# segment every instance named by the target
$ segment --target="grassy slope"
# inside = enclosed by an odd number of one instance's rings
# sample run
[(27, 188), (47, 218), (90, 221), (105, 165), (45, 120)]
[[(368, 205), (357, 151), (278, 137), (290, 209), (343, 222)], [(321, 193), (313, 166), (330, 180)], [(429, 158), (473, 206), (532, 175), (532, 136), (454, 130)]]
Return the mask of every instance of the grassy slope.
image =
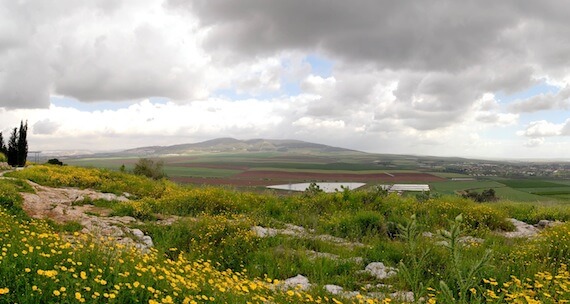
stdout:
[[(506, 295), (517, 293), (546, 301), (545, 292), (561, 299), (568, 299), (568, 293), (556, 294), (562, 287), (557, 283), (550, 284), (539, 293), (517, 283), (511, 276), (533, 280), (544, 285), (534, 274), (562, 272), (559, 282), (565, 282), (564, 263), (569, 263), (570, 227), (564, 224), (532, 242), (506, 240), (488, 231), (509, 228), (505, 217), (512, 216), (531, 222), (546, 219), (570, 220), (570, 210), (563, 205), (543, 205), (504, 202), (488, 204), (478, 204), (452, 196), (418, 202), (412, 195), (404, 198), (371, 190), (328, 194), (318, 193), (281, 197), (269, 193), (261, 194), (238, 192), (230, 189), (183, 187), (167, 182), (156, 182), (123, 173), (68, 167), (37, 166), (10, 175), (19, 178), (27, 178), (46, 185), (59, 186), (91, 187), (114, 193), (128, 192), (138, 196), (138, 200), (113, 206), (116, 213), (150, 219), (152, 213), (176, 214), (184, 218), (172, 227), (159, 226), (148, 220), (141, 228), (152, 235), (158, 250), (157, 260), (142, 261), (142, 267), (148, 263), (167, 263), (161, 256), (179, 258), (179, 251), (185, 252), (182, 260), (211, 259), (214, 273), (229, 268), (239, 272), (245, 265), (248, 280), (254, 280), (267, 274), (274, 278), (283, 279), (300, 273), (308, 276), (311, 282), (320, 284), (333, 283), (356, 291), (369, 283), (376, 284), (382, 282), (360, 272), (367, 262), (380, 261), (396, 267), (400, 261), (413, 266), (416, 256), (424, 250), (431, 250), (429, 255), (417, 268), (416, 277), (425, 287), (416, 291), (445, 303), (445, 292), (437, 282), (444, 281), (452, 289), (453, 296), (476, 303), (499, 297), (498, 303), (507, 300)], [(416, 214), (420, 231), (435, 232), (439, 229), (449, 229), (451, 221), (459, 214), (463, 214), (462, 233), (486, 238), (485, 243), (459, 247), (461, 259), (457, 264), (448, 262), (454, 255), (428, 238), (418, 238), (414, 249), (400, 236), (402, 229), (396, 227), (409, 223), (412, 214)], [(320, 240), (282, 236), (260, 239), (251, 234), (250, 227), (254, 224), (282, 228), (286, 222), (368, 245), (351, 249)], [(5, 278), (0, 284), (28, 297), (19, 301), (31, 303), (33, 291), (25, 282), (47, 284), (37, 271), (21, 277), (21, 269), (29, 265), (21, 254), (10, 258), (11, 263), (0, 263), (1, 270)], [(456, 290), (462, 283), (455, 276), (484, 256), (485, 249), (492, 249), (493, 255), (472, 284), (473, 292), (459, 295)], [(214, 289), (203, 286), (201, 293), (230, 302), (255, 297), (226, 289)], [(137, 273), (133, 265), (108, 272), (108, 281), (126, 290), (135, 281), (123, 279), (118, 273)], [(396, 289), (414, 289), (414, 280), (400, 275), (383, 283), (393, 284)], [(1, 181), (1, 197), (8, 197), (3, 202), (10, 202), (18, 190), (17, 184)], [(342, 258), (362, 257), (363, 261), (323, 258), (311, 259), (310, 250), (334, 254)], [(295, 301), (286, 294), (273, 293), (261, 287), (259, 297), (275, 296), (278, 303)], [(79, 279), (67, 275), (60, 285), (69, 289), (68, 298), (72, 297)], [(109, 260), (103, 252), (89, 252), (82, 258), (85, 263)], [(4, 247), (20, 234), (10, 227), (15, 226), (5, 217), (9, 224), (2, 229), (10, 235), (2, 239)], [(161, 283), (159, 277), (154, 276), (146, 285), (161, 286), (163, 299), (166, 295), (175, 296), (171, 289)], [(149, 293), (137, 294), (119, 292), (116, 296), (122, 299), (148, 299)], [(48, 285), (43, 299), (54, 301), (56, 285)], [(208, 283), (208, 275), (197, 271), (192, 280)], [(320, 296), (326, 302), (322, 289), (317, 288), (309, 293), (314, 300)], [(95, 285), (87, 295), (94, 296), (94, 290), (110, 292), (107, 288)], [(509, 284), (510, 288), (496, 289), (493, 282)], [(62, 267), (60, 263), (47, 259), (44, 263)], [(438, 291), (429, 296), (428, 286)], [(104, 263), (94, 268), (109, 269)], [(197, 292), (186, 291), (189, 295), (198, 296)], [(221, 271), (220, 278), (224, 279), (226, 274)], [(76, 292), (86, 293), (85, 289)]]

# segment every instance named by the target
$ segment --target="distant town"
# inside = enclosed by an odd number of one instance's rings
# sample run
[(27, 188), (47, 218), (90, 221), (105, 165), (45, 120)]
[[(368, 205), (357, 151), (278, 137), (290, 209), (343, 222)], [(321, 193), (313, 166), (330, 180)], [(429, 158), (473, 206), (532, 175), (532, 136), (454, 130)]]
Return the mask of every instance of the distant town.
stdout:
[(420, 163), (420, 168), (424, 168), (437, 171), (466, 174), (476, 177), (493, 176), (516, 177), (531, 177), (535, 176), (539, 177), (570, 178), (570, 163), (562, 162), (505, 162), (491, 161), (487, 162), (479, 160), (477, 161), (460, 162), (440, 164), (428, 163), (424, 162)]

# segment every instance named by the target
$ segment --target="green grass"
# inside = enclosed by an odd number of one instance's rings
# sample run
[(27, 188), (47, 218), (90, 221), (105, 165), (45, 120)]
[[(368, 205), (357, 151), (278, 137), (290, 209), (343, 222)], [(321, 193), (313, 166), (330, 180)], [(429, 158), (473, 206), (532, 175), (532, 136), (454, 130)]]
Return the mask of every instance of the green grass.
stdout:
[(523, 202), (535, 202), (553, 200), (542, 196), (534, 194), (524, 191), (521, 189), (515, 189), (507, 187), (500, 187), (498, 188), (492, 188), (496, 191), (496, 196), (503, 200), (507, 200)]
[(445, 194), (453, 194), (458, 191), (469, 190), (479, 190), (492, 188), (496, 189), (497, 188), (505, 187), (505, 185), (501, 183), (493, 181), (484, 181), (453, 181), (437, 182), (433, 182), (429, 183), (434, 192)]
[[(436, 195), (420, 201), (413, 196), (399, 196), (378, 191), (372, 187), (360, 190), (331, 193), (306, 193), (278, 196), (272, 192), (254, 193), (229, 188), (184, 186), (106, 170), (48, 166), (36, 166), (9, 174), (17, 179), (29, 178), (44, 185), (86, 187), (120, 193), (125, 191), (137, 195), (129, 202), (112, 202), (113, 214), (134, 216), (146, 221), (137, 227), (153, 237), (157, 249), (152, 256), (142, 257), (132, 252), (123, 252), (109, 244), (99, 247), (79, 232), (77, 245), (65, 245), (70, 233), (80, 228), (73, 223), (66, 227), (36, 227), (36, 221), (25, 223), (0, 212), (0, 242), (13, 244), (0, 264), (0, 287), (10, 288), (8, 302), (32, 303), (41, 302), (70, 302), (75, 292), (87, 294), (82, 281), (72, 276), (83, 270), (96, 277), (99, 267), (106, 284), (95, 285), (90, 276), (87, 286), (102, 294), (114, 289), (119, 303), (146, 302), (154, 296), (146, 291), (131, 293), (126, 284), (140, 283), (161, 290), (159, 301), (167, 294), (182, 302), (181, 296), (203, 294), (221, 303), (268, 302), (253, 300), (251, 293), (266, 291), (249, 289), (248, 295), (226, 288), (223, 293), (215, 285), (226, 280), (256, 280), (265, 276), (282, 280), (300, 274), (307, 276), (316, 287), (308, 292), (314, 298), (319, 296), (325, 302), (322, 284), (338, 284), (349, 290), (359, 290), (367, 284), (389, 284), (395, 287), (388, 291), (418, 289), (427, 298), (437, 298), (439, 303), (452, 303), (445, 300), (447, 292), (439, 281), (450, 287), (453, 297), (472, 303), (487, 303), (489, 289), (501, 296), (518, 293), (544, 300), (543, 293), (534, 293), (511, 282), (515, 277), (532, 282), (539, 280), (538, 273), (558, 273), (570, 260), (570, 225), (562, 225), (530, 240), (509, 240), (495, 232), (514, 228), (505, 218), (512, 217), (534, 224), (542, 219), (570, 221), (570, 208), (565, 204), (523, 202), (539, 196), (508, 187), (496, 181), (481, 181), (432, 183), (435, 192), (452, 193), (457, 190), (495, 188), (499, 197), (516, 197), (517, 201), (478, 203), (453, 195)], [(361, 272), (366, 264), (380, 261), (395, 267), (402, 263), (416, 263), (422, 252), (428, 252), (414, 273), (423, 285), (414, 286), (400, 271), (393, 279), (379, 280)], [(287, 223), (306, 227), (306, 236), (282, 235), (259, 239), (250, 228), (255, 225), (283, 229)], [(456, 237), (469, 235), (483, 238), (485, 242), (464, 245), (454, 242), (452, 250), (439, 242), (447, 238), (438, 235), (456, 228), (461, 233)], [(0, 182), (0, 199), (11, 203), (5, 208), (17, 208), (19, 182)], [(188, 275), (188, 281), (199, 285), (199, 291), (183, 288), (179, 293), (171, 284)], [(295, 303), (301, 300), (267, 288), (275, 303)], [(417, 224), (416, 239), (412, 247), (404, 228), (414, 214)], [(487, 266), (467, 277), (468, 270), (486, 255), (487, 248), (493, 252)], [(346, 242), (360, 242), (364, 246), (350, 246), (312, 237), (325, 234), (344, 238)], [(58, 272), (57, 283), (37, 274), (37, 269), (52, 269), (56, 267)], [(154, 219), (176, 214), (182, 218), (171, 226), (159, 225)], [(542, 290), (559, 300), (568, 298), (568, 294), (558, 294), (555, 284), (546, 285)], [(53, 291), (63, 286), (70, 291), (63, 299), (55, 298)], [(45, 242), (31, 254), (26, 242)], [(34, 294), (31, 289), (32, 284), (46, 286), (43, 294)], [(339, 258), (313, 257), (312, 252), (334, 254)], [(467, 286), (474, 288), (468, 296), (457, 292)], [(206, 271), (200, 271), (205, 259), (212, 260)], [(504, 291), (500, 291), (488, 282), (492, 277)], [(69, 269), (73, 264), (74, 272), (61, 271), (61, 265)], [(68, 256), (74, 263), (81, 262), (85, 268), (67, 261)], [(454, 221), (460, 214), (462, 219), (459, 225)], [(432, 237), (424, 236), (421, 232), (432, 232)], [(60, 237), (58, 231), (69, 235)], [(428, 293), (427, 286), (436, 291)], [(24, 268), (33, 268), (28, 274)], [(92, 303), (103, 300), (93, 298)], [(510, 282), (513, 287), (503, 287)]]
[(562, 186), (564, 185), (551, 181), (528, 179), (514, 179), (509, 180), (501, 180), (500, 182), (509, 187), (514, 188), (557, 188)]

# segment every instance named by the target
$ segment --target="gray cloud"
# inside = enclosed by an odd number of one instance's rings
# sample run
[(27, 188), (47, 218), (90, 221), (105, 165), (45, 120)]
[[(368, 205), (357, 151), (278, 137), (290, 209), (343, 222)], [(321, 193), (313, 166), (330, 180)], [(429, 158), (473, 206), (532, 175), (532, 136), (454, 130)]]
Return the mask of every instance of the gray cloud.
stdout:
[(550, 93), (546, 94), (542, 94), (523, 100), (519, 100), (514, 102), (510, 104), (508, 108), (512, 111), (516, 113), (530, 113), (539, 111), (543, 110), (562, 109), (566, 109), (570, 108), (570, 86), (566, 86), (566, 87), (555, 94)]
[(300, 0), (282, 1), (247, 0), (240, 1), (198, 0), (192, 2), (171, 0), (170, 5), (174, 7), (187, 7), (198, 15), (203, 25), (212, 27), (212, 33), (207, 41), (209, 47), (214, 49), (230, 47), (243, 54), (264, 54), (276, 52), (284, 48), (309, 49), (320, 49), (350, 61), (359, 60), (374, 62), (378, 67), (396, 69), (407, 68), (425, 70), (458, 70), (475, 61), (479, 61), (487, 56), (487, 52), (501, 45), (500, 37), (505, 29), (516, 26), (519, 19), (508, 2), (486, 1), (480, 2), (459, 2), (442, 0), (433, 2), (361, 0), (356, 2), (339, 0), (333, 1), (304, 1)]
[[(28, 2), (0, 0), (0, 107), (11, 108), (48, 108), (50, 94), (71, 96), (82, 101), (120, 101), (153, 96), (164, 96), (175, 100), (190, 99), (202, 94), (203, 80), (202, 67), (207, 59), (201, 55), (193, 41), (184, 45), (184, 37), (192, 37), (194, 25), (186, 18), (167, 15), (160, 7), (160, 0), (132, 1), (121, 1), (99, 0), (83, 3), (67, 0), (56, 2), (32, 1)], [(177, 31), (184, 35), (176, 37)]]
[[(570, 41), (563, 32), (570, 24), (563, 12), (569, 12), (570, 8), (555, 1), (542, 2), (538, 5), (531, 1), (496, 1), (462, 2), (443, 0), (432, 2), (362, 0), (355, 2), (337, 0), (331, 1), (285, 1), (243, 0), (239, 1), (199, 0), (190, 1), (168, 0), (169, 7), (176, 10), (185, 9), (200, 19), (201, 25), (210, 31), (205, 40), (205, 47), (222, 58), (233, 60), (278, 54), (284, 50), (296, 50), (321, 53), (341, 63), (335, 67), (336, 86), (327, 92), (321, 92), (322, 99), (316, 104), (307, 108), (307, 115), (334, 117), (342, 114), (343, 106), (366, 107), (376, 103), (375, 118), (380, 119), (402, 119), (407, 125), (420, 130), (430, 130), (449, 126), (461, 121), (483, 94), (496, 92), (515, 93), (538, 83), (538, 78), (550, 75), (554, 78), (567, 76), (563, 63), (570, 54)], [(371, 94), (380, 81), (371, 79), (381, 73), (390, 73), (399, 84), (393, 93), (396, 99), (390, 102), (376, 99)], [(497, 121), (499, 116), (488, 116), (482, 120)], [(350, 74), (363, 76), (352, 81)], [(508, 109), (519, 113), (518, 105)], [(550, 47), (543, 46), (545, 40)]]
[[(346, 130), (363, 130), (372, 134), (394, 132), (417, 134), (421, 131), (443, 129), (447, 132), (467, 119), (475, 123), (507, 125), (519, 116), (501, 112), (527, 113), (541, 110), (568, 109), (570, 92), (567, 88), (556, 94), (547, 94), (516, 102), (509, 106), (492, 102), (480, 103), (486, 93), (515, 93), (548, 79), (551, 83), (568, 84), (570, 72), (570, 39), (568, 35), (570, 6), (563, 2), (552, 0), (537, 2), (528, 0), (470, 1), (437, 0), (428, 2), (376, 0), (343, 1), (339, 0), (289, 1), (265, 0), (191, 0), (128, 0), (124, 1), (98, 0), (83, 3), (67, 0), (57, 2), (0, 0), (0, 109), (48, 107), (50, 93), (74, 97), (81, 102), (130, 100), (152, 96), (162, 96), (184, 103), (201, 99), (214, 104), (215, 98), (205, 98), (210, 94), (225, 91), (244, 96), (265, 99), (282, 121), (276, 128), (275, 134), (281, 134), (295, 122), (319, 122), (323, 125), (343, 122)], [(324, 79), (311, 76), (311, 68), (306, 61), (307, 54), (324, 57), (334, 63), (331, 77)], [(562, 134), (561, 127), (542, 123), (528, 127), (526, 136), (540, 138)], [(289, 97), (284, 85), (300, 83), (301, 95)], [(241, 129), (246, 134), (257, 134), (259, 125), (252, 123)], [(292, 102), (280, 104), (274, 96), (283, 94)], [(49, 126), (39, 124), (38, 132), (47, 132)]]

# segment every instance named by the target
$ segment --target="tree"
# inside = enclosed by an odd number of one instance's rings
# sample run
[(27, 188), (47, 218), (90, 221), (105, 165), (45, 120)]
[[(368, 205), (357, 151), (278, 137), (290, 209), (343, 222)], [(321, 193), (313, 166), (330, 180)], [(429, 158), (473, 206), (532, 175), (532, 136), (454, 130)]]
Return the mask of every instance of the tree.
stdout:
[(7, 149), (5, 145), (3, 137), (2, 132), (0, 132), (0, 153), (4, 154), (5, 156), (7, 153)]
[(56, 165), (62, 166), (65, 164), (56, 158), (52, 158), (54, 159), (49, 159), (47, 162), (47, 164)]
[(156, 161), (146, 158), (140, 158), (133, 169), (133, 173), (136, 175), (141, 175), (157, 180), (167, 176), (166, 175), (163, 170), (163, 161)]
[(490, 188), (490, 189), (482, 191), (482, 193), (472, 192), (468, 190), (462, 195), (464, 198), (468, 198), (480, 203), (485, 202), (491, 202), (496, 201), (500, 198), (496, 197), (495, 189)]
[(7, 152), (8, 164), (12, 166), (17, 166), (18, 162), (17, 163), (18, 153), (18, 135), (17, 128), (14, 128), (13, 130), (10, 138), (8, 144)]
[(17, 165), (20, 166), (25, 166), (27, 158), (28, 150), (27, 135), (27, 131), (28, 127), (27, 122), (27, 120), (25, 124), (21, 121), (17, 143)]

